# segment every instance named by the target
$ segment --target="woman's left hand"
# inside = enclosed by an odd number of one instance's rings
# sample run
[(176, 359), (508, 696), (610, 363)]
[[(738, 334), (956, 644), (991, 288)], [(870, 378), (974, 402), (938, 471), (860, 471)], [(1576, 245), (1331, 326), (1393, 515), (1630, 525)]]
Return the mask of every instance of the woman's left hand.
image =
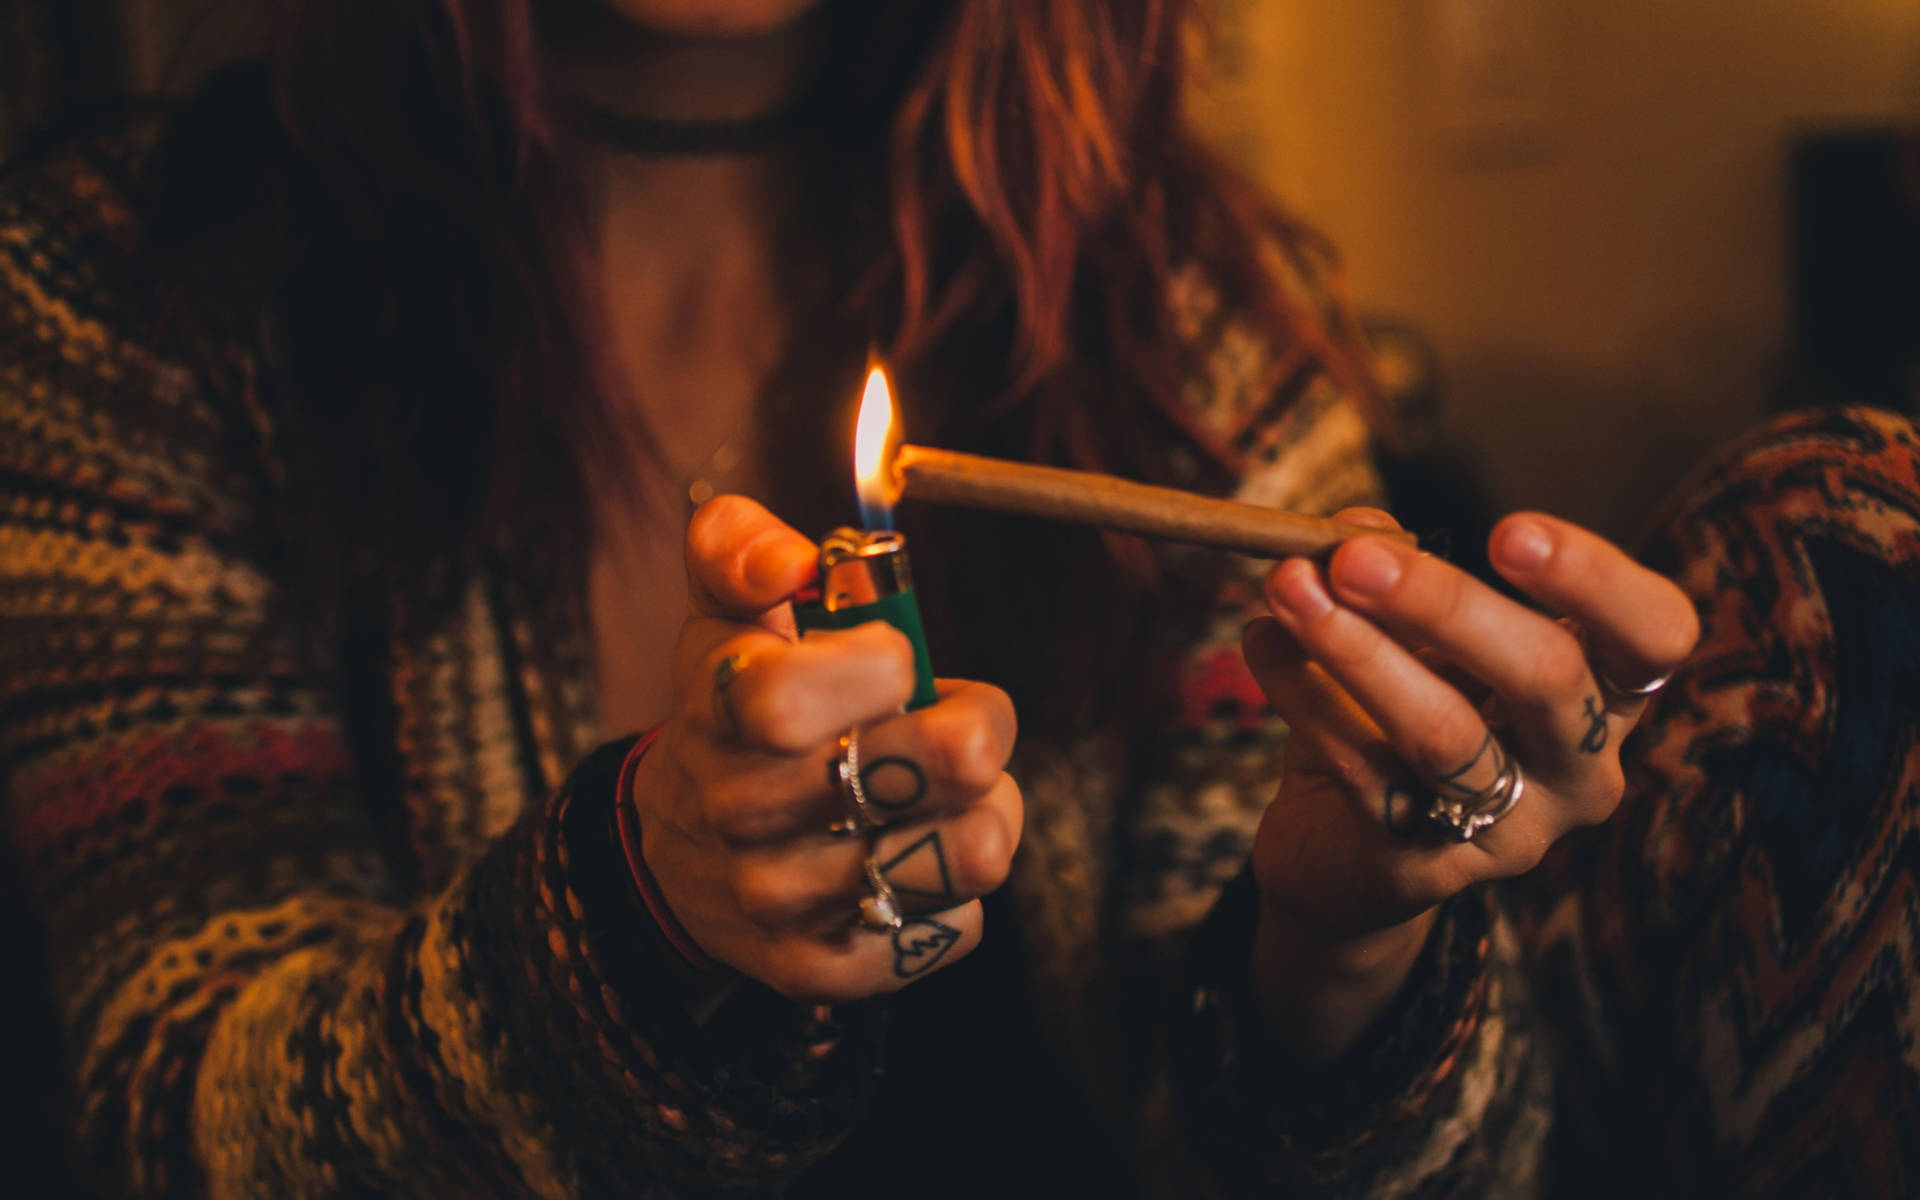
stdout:
[[(1357, 537), (1338, 548), (1325, 572), (1303, 558), (1283, 562), (1267, 578), (1267, 600), (1275, 617), (1249, 625), (1243, 642), (1249, 665), (1290, 730), (1284, 781), (1257, 834), (1252, 859), (1263, 908), (1254, 949), (1254, 982), (1270, 1034), (1283, 1049), (1307, 1061), (1329, 1058), (1352, 1041), (1403, 985), (1441, 902), (1469, 885), (1526, 873), (1563, 834), (1607, 820), (1623, 794), (1619, 746), (1647, 703), (1635, 690), (1675, 669), (1699, 635), (1693, 607), (1679, 589), (1591, 532), (1530, 512), (1503, 519), (1490, 538), (1494, 568), (1548, 612), (1513, 601), (1445, 562), (1383, 538)], [(1393, 528), (1392, 518), (1375, 510), (1348, 510), (1341, 519)], [(1473, 814), (1494, 815), (1517, 786), (1519, 799), (1492, 823), (1474, 828)]]

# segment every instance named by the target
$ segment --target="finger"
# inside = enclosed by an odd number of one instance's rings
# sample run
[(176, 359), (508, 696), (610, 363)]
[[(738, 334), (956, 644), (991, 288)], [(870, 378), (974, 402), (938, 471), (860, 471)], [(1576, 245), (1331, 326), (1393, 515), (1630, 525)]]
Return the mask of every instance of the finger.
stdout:
[(720, 495), (708, 501), (695, 512), (687, 528), (685, 551), (691, 609), (695, 614), (743, 622), (760, 621), (806, 583), (817, 570), (818, 547), (755, 502), (739, 495)]
[[(1010, 776), (1001, 775), (998, 782), (967, 809), (951, 817), (931, 822), (917, 822), (889, 828), (875, 840), (874, 859), (908, 915), (940, 911), (990, 892), (1004, 883), (1024, 824), (1022, 793)], [(867, 891), (863, 863), (850, 894), (855, 901)]]
[[(1270, 616), (1249, 623), (1243, 633), (1243, 653), (1257, 681), (1262, 681), (1267, 673), (1304, 661), (1304, 652), (1279, 623)], [(1437, 676), (1467, 697), (1477, 708), (1488, 693), (1486, 686), (1431, 647), (1409, 646), (1415, 658)]]
[(696, 727), (732, 746), (779, 755), (803, 755), (856, 724), (878, 720), (902, 710), (915, 689), (913, 646), (896, 628), (878, 621), (839, 631), (813, 631), (797, 643), (786, 643), (766, 634), (744, 634), (724, 641), (710, 651), (699, 677), (708, 680), (709, 703), (690, 698), (687, 715)]
[(1393, 515), (1381, 509), (1368, 506), (1356, 506), (1343, 509), (1334, 514), (1333, 519), (1340, 522), (1388, 531), (1400, 531), (1403, 527)]
[(741, 854), (735, 874), (734, 888), (742, 914), (755, 925), (767, 930), (806, 929), (821, 937), (834, 935), (858, 918), (861, 899), (873, 893), (864, 867), (869, 852), (907, 915), (944, 911), (983, 895), (1004, 883), (1022, 829), (1023, 807), (1019, 789), (1010, 777), (1006, 776), (968, 809), (945, 818), (890, 827), (868, 843), (815, 839)]
[[(858, 758), (868, 817), (881, 823), (926, 819), (963, 811), (1004, 781), (1018, 726), (1011, 702), (999, 688), (967, 681), (943, 680), (936, 683), (942, 698), (929, 707), (860, 728)], [(738, 845), (764, 844), (817, 835), (850, 816), (850, 801), (843, 793), (839, 773), (843, 752), (836, 737), (805, 757), (764, 756), (755, 764), (729, 763), (731, 783), (709, 798), (708, 819), (723, 836)]]
[[(1405, 897), (1426, 896), (1413, 907), (1424, 908), (1470, 883), (1522, 873), (1536, 865), (1545, 848), (1574, 821), (1538, 789), (1529, 790), (1512, 813), (1464, 845), (1446, 834), (1432, 815), (1438, 800), (1479, 804), (1481, 791), (1493, 782), (1506, 764), (1504, 746), (1490, 735), (1449, 769), (1419, 778), (1408, 766), (1411, 757), (1325, 668), (1297, 653), (1271, 659), (1263, 683), (1289, 727), (1286, 772), (1325, 783), (1293, 789), (1294, 803), (1314, 806), (1290, 811), (1285, 822), (1295, 838), (1341, 841), (1326, 805), (1336, 804), (1377, 834), (1330, 856), (1332, 860), (1352, 862), (1357, 853), (1388, 874)], [(1261, 836), (1270, 836), (1271, 813)]]
[[(1612, 543), (1577, 526), (1539, 513), (1519, 513), (1502, 520), (1489, 538), (1490, 557), (1496, 570), (1543, 605), (1572, 618), (1586, 630), (1590, 659), (1606, 677), (1632, 688), (1672, 671), (1690, 654), (1699, 636), (1699, 623), (1691, 602), (1672, 582), (1639, 564)], [(1609, 693), (1609, 702), (1620, 709), (1636, 713), (1644, 699)]]
[[(1249, 665), (1276, 711), (1288, 725), (1288, 753), (1290, 763), (1309, 750), (1317, 770), (1338, 780), (1349, 796), (1370, 797), (1379, 793), (1379, 781), (1397, 772), (1380, 760), (1384, 749), (1392, 756), (1382, 729), (1325, 671), (1314, 665), (1300, 645), (1279, 622), (1268, 617), (1249, 626), (1244, 639)], [(1361, 811), (1370, 817), (1379, 815), (1379, 805), (1365, 802)]]
[[(1269, 577), (1268, 596), (1276, 617), (1306, 654), (1355, 700), (1418, 774), (1429, 780), (1456, 780), (1462, 786), (1476, 788), (1491, 783), (1491, 772), (1483, 779), (1462, 769), (1478, 769), (1478, 755), (1487, 738), (1487, 726), (1470, 703), (1366, 618), (1335, 603), (1321, 582), (1317, 568), (1303, 558), (1283, 562)], [(1314, 714), (1280, 712), (1291, 723), (1300, 716), (1310, 721)], [(1284, 703), (1283, 697), (1274, 697), (1277, 709)]]
[(1435, 648), (1423, 646), (1411, 646), (1416, 658), (1437, 676), (1458, 690), (1485, 714), (1486, 710), (1485, 703), (1492, 694), (1486, 684), (1469, 673)]
[(887, 719), (861, 731), (861, 783), (875, 814), (889, 821), (927, 815), (928, 811), (951, 811), (969, 804), (1000, 782), (1013, 751), (1017, 734), (1017, 719), (1011, 699), (999, 687), (971, 681), (938, 680), (939, 701), (923, 710)]
[(1601, 699), (1579, 642), (1558, 622), (1494, 591), (1464, 572), (1429, 555), (1379, 538), (1357, 538), (1342, 546), (1329, 563), (1328, 576), (1334, 598), (1405, 640), (1420, 642), (1497, 693), (1520, 738), (1523, 758), (1559, 771), (1577, 763), (1577, 754), (1596, 755), (1612, 740)]

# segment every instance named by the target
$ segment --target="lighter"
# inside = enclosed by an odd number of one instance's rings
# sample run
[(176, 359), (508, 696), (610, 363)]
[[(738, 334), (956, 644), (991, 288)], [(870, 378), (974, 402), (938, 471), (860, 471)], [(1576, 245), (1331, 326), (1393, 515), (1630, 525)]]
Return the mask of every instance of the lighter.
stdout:
[(816, 582), (793, 597), (796, 624), (803, 633), (810, 629), (846, 629), (875, 620), (886, 621), (907, 636), (914, 649), (916, 686), (907, 708), (918, 709), (933, 703), (936, 697), (920, 612), (914, 591), (904, 535), (891, 531), (877, 531), (840, 527), (820, 542), (820, 571)]

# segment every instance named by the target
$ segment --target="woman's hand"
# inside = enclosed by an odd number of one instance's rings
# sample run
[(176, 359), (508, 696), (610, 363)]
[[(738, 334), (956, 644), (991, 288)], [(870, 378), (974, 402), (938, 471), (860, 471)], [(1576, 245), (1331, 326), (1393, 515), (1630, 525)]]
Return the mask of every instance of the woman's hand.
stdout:
[[(692, 610), (679, 639), (674, 670), (674, 706), (657, 740), (640, 762), (633, 787), (646, 863), (672, 913), (700, 949), (717, 961), (792, 997), (831, 1002), (891, 991), (970, 952), (982, 936), (979, 897), (1005, 880), (1024, 820), (1020, 792), (1005, 769), (1017, 731), (1013, 706), (1002, 690), (978, 683), (941, 681), (937, 703), (911, 714), (902, 713), (915, 684), (911, 646), (901, 633), (882, 623), (797, 638), (786, 598), (813, 576), (815, 545), (748, 499), (722, 495), (697, 510), (685, 542)], [(850, 814), (837, 779), (842, 736), (857, 724), (860, 771), (873, 812), (888, 823), (870, 835), (835, 837), (828, 828)], [(898, 930), (874, 932), (858, 924), (861, 899), (872, 894), (864, 867), (869, 850), (907, 915)]]
[[(1691, 651), (1699, 631), (1691, 605), (1677, 588), (1596, 535), (1542, 514), (1516, 514), (1494, 528), (1489, 551), (1496, 570), (1550, 613), (1512, 601), (1444, 562), (1383, 538), (1355, 538), (1337, 549), (1325, 572), (1300, 558), (1277, 565), (1266, 584), (1273, 617), (1251, 624), (1243, 642), (1249, 664), (1290, 731), (1284, 781), (1257, 834), (1252, 863), (1264, 902), (1254, 950), (1255, 985), (1270, 1033), (1283, 1048), (1308, 1061), (1330, 1057), (1350, 1043), (1401, 987), (1424, 942), (1436, 905), (1471, 884), (1525, 873), (1564, 833), (1607, 820), (1623, 793), (1618, 747), (1647, 702), (1629, 691), (1667, 674)], [(1516, 766), (1523, 786), (1510, 811), (1466, 840), (1441, 817), (1497, 810)], [(1349, 510), (1341, 518), (1391, 528), (1393, 519), (1375, 510)]]

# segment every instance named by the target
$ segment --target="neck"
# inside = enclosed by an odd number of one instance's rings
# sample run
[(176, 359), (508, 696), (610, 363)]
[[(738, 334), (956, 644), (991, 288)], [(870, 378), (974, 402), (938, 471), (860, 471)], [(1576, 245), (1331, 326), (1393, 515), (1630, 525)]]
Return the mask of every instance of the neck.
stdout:
[[(647, 282), (625, 285), (629, 305), (649, 300), (682, 324), (673, 335), (684, 346), (690, 311), (709, 310), (719, 317), (744, 278), (765, 273), (782, 243), (795, 189), (798, 156), (785, 146), (743, 152), (647, 155), (579, 138), (577, 166), (599, 211), (603, 259), (610, 270), (643, 272)], [(549, 33), (559, 91), (591, 106), (637, 119), (691, 125), (747, 122), (787, 108), (803, 94), (820, 59), (823, 32), (818, 15), (804, 16), (766, 32), (734, 37), (667, 36), (626, 25), (597, 4)]]
[[(597, 275), (614, 365), (624, 394), (614, 400), (618, 407), (635, 406), (655, 438), (669, 475), (694, 468), (751, 425), (755, 399), (786, 344), (792, 299), (780, 283), (801, 240), (791, 236), (800, 156), (787, 146), (750, 152), (646, 156), (582, 138), (573, 140), (597, 217)], [(558, 39), (553, 49), (561, 94), (640, 119), (692, 124), (740, 122), (781, 110), (802, 94), (820, 57), (817, 22), (802, 20), (768, 34), (726, 39), (667, 38), (626, 29)]]

